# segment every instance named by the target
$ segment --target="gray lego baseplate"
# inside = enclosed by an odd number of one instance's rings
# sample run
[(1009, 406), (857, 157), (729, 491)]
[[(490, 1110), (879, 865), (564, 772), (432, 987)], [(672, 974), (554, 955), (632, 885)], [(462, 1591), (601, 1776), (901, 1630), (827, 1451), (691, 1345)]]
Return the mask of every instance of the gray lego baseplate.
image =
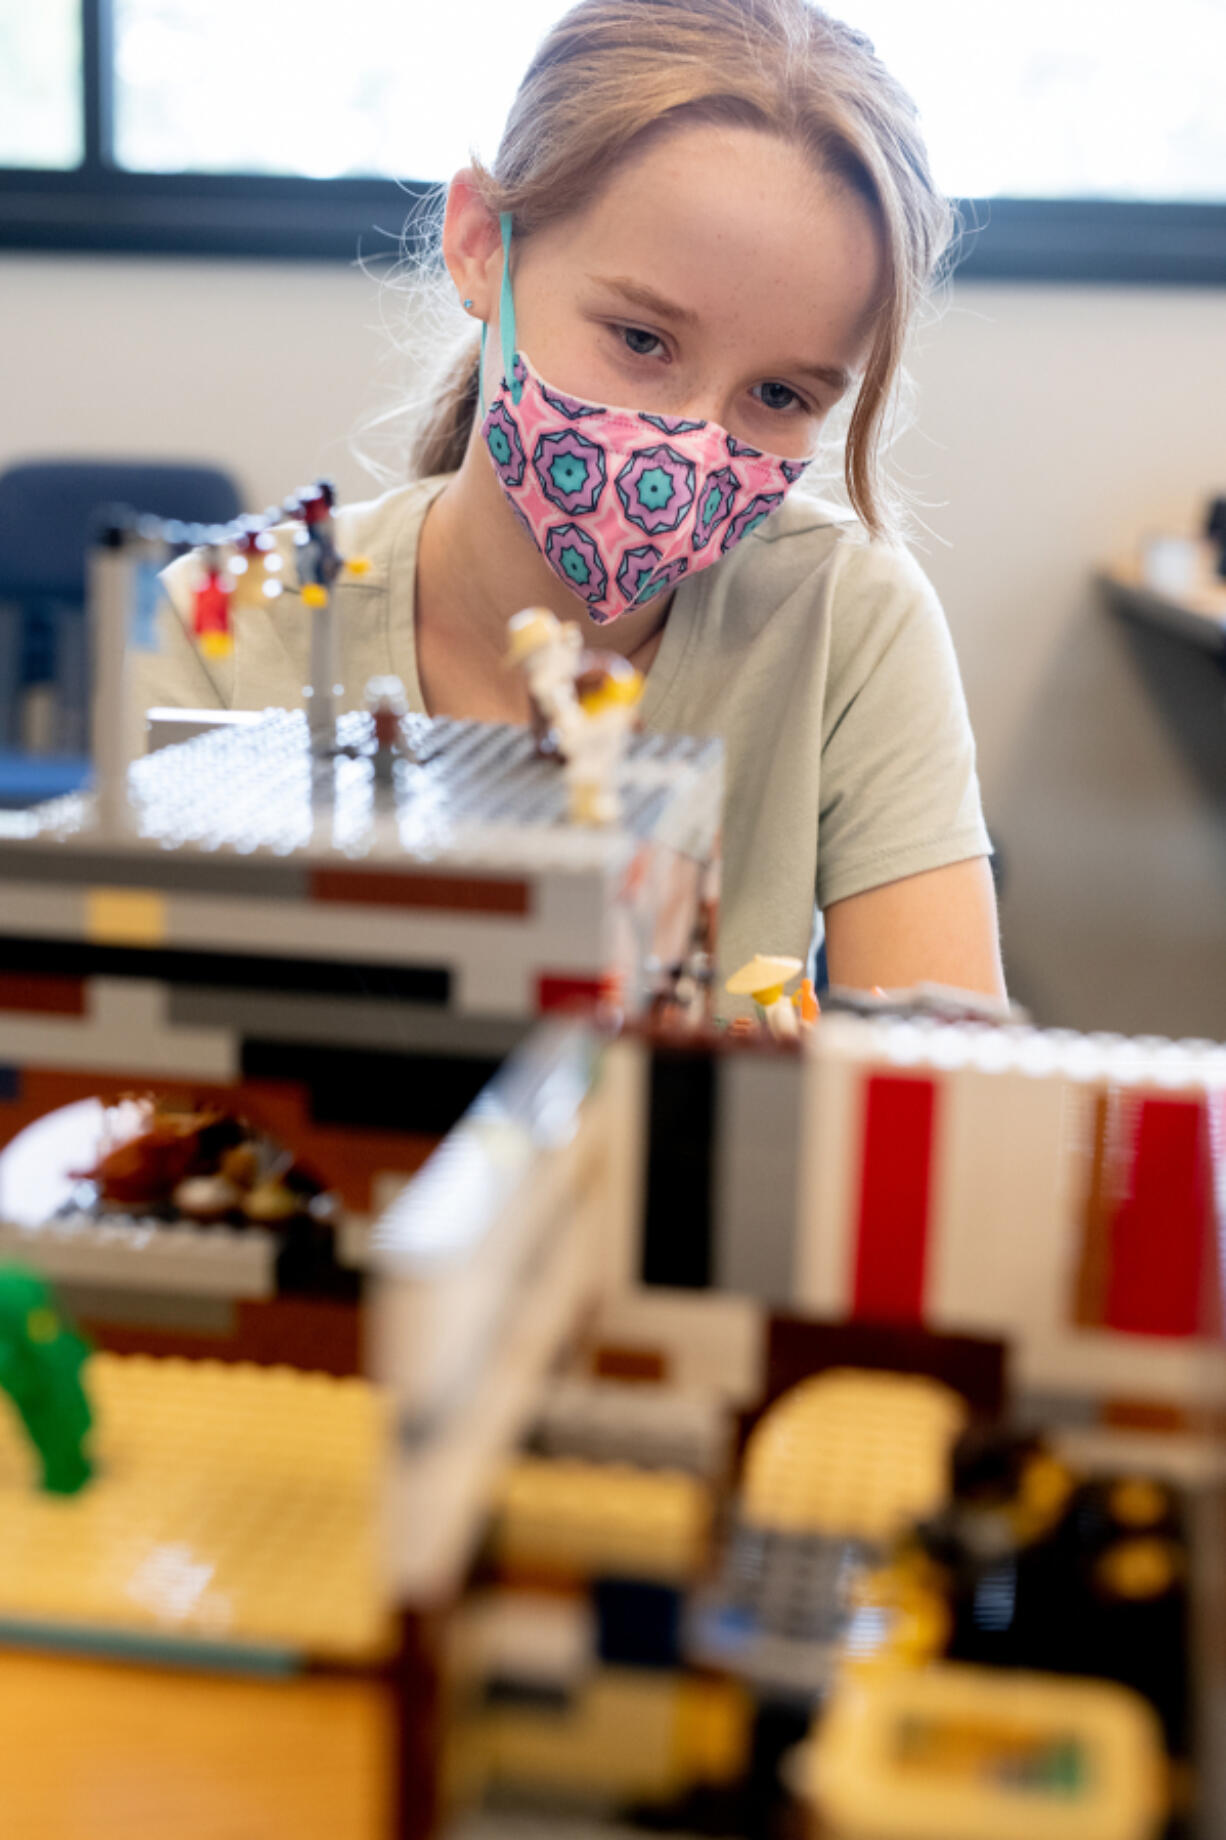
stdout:
[[(300, 711), (268, 710), (260, 720), (207, 733), (134, 762), (129, 774), (128, 829), (118, 838), (101, 835), (91, 794), (71, 795), (24, 813), (0, 814), (0, 842), (54, 843), (65, 865), (79, 853), (137, 853), (144, 881), (150, 852), (203, 853), (283, 865), (335, 862), (510, 874), (614, 867), (643, 842), (658, 842), (705, 861), (715, 845), (722, 804), (722, 745), (711, 739), (647, 734), (632, 737), (618, 778), (623, 814), (614, 826), (590, 829), (568, 821), (565, 773), (557, 761), (539, 758), (527, 728), (411, 715), (402, 719), (403, 750), (386, 785), (377, 780), (372, 755), (373, 718), (362, 712), (347, 713), (338, 723), (338, 752), (326, 759), (311, 756), (306, 718)], [(301, 892), (289, 876), (283, 892), (291, 897)]]

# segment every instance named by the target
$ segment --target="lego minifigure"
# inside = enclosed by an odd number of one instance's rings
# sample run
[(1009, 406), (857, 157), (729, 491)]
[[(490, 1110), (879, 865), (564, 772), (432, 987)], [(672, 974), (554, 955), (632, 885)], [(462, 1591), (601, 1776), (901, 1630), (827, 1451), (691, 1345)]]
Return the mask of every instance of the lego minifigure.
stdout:
[(228, 567), (234, 582), (231, 604), (233, 608), (259, 608), (282, 593), (282, 584), (279, 578), (282, 568), (282, 559), (266, 518), (246, 517), (241, 520)]
[(583, 824), (602, 825), (615, 823), (621, 813), (616, 778), (628, 738), (637, 724), (637, 707), (643, 691), (643, 677), (619, 653), (599, 654), (575, 681), (576, 708), (559, 723), (559, 736), (566, 765), (571, 821)]
[(202, 549), (200, 558), (201, 576), (193, 596), (193, 629), (201, 651), (207, 658), (221, 658), (230, 655), (234, 647), (229, 615), (233, 590), (228, 572), (224, 570), (219, 547), (211, 542)]
[(373, 762), (376, 785), (388, 786), (392, 784), (395, 760), (405, 752), (401, 724), (408, 707), (403, 684), (400, 678), (393, 675), (380, 675), (371, 678), (366, 685), (365, 696), (366, 708), (372, 719)]
[(561, 752), (560, 728), (573, 717), (576, 704), (575, 682), (582, 654), (582, 638), (577, 625), (561, 621), (546, 608), (527, 608), (514, 615), (508, 624), (509, 643), (505, 662), (524, 669), (531, 710), (531, 725), (540, 757), (559, 756)]
[(795, 1039), (799, 1031), (796, 1006), (784, 993), (786, 984), (804, 968), (800, 959), (783, 956), (772, 957), (758, 954), (726, 980), (725, 988), (731, 995), (751, 995), (760, 1012), (762, 1020), (773, 1036), (779, 1039)]

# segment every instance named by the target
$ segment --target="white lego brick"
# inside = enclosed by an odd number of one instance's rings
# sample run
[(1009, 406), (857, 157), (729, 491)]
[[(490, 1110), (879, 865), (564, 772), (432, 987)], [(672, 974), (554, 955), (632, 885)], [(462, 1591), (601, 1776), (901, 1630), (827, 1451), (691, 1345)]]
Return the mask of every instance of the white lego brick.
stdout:
[[(532, 1183), (532, 1194), (519, 1193), (503, 1209), (470, 1257), (442, 1262), (436, 1274), (409, 1277), (389, 1272), (376, 1235), (373, 1260), (385, 1271), (372, 1321), (372, 1357), (376, 1377), (394, 1391), (402, 1418), (427, 1425), (479, 1381), (485, 1363), (497, 1341), (510, 1298), (522, 1290), (534, 1260), (565, 1225), (571, 1188), (556, 1168)], [(453, 1193), (451, 1206), (464, 1206)]]
[(92, 978), (88, 981), (89, 1007), (85, 1018), (10, 1014), (4, 1015), (2, 1051), (7, 1062), (32, 1067), (95, 1069), (101, 1072), (185, 1077), (227, 1083), (239, 1077), (238, 1041), (231, 1031), (172, 1026), (166, 1021), (167, 986), (151, 980)]
[(85, 890), (59, 884), (42, 884), (37, 881), (35, 865), (31, 862), (31, 879), (5, 881), (0, 888), (5, 929), (11, 934), (66, 939), (80, 938), (85, 934), (86, 899)]
[(609, 870), (570, 875), (555, 870), (538, 875), (533, 885), (535, 937), (539, 963), (548, 964), (556, 953), (561, 955), (561, 962), (599, 965), (606, 956), (610, 914), (615, 902), (619, 876)]
[(1079, 1248), (1076, 1140), (1086, 1092), (1059, 1077), (1037, 1077), (1013, 1070), (996, 1073), (965, 1066), (939, 1073), (925, 1318), (933, 1327), (1006, 1336), (1057, 1335), (1071, 1322)]
[(566, 1375), (558, 1378), (543, 1396), (533, 1427), (533, 1447), (547, 1456), (684, 1471), (715, 1480), (724, 1478), (729, 1448), (730, 1419), (725, 1401), (708, 1391), (688, 1391), (672, 1384), (649, 1384)]
[(176, 745), (222, 728), (248, 727), (263, 720), (263, 711), (207, 709), (199, 710), (158, 706), (146, 710), (146, 751), (151, 754), (167, 746)]
[(569, 1693), (577, 1689), (596, 1660), (596, 1628), (593, 1608), (588, 1598), (525, 1590), (489, 1590), (480, 1592), (466, 1608), (468, 1622), (467, 1639), (473, 1643), (470, 1655), (479, 1677), (511, 1680), (526, 1686)]
[(520, 1018), (537, 1014), (536, 973), (530, 954), (508, 950), (505, 938), (490, 941), (478, 952), (468, 954), (462, 963), (448, 962), (452, 978), (449, 1010), (457, 1015)]
[(590, 1100), (594, 1130), (607, 1146), (607, 1160), (603, 1178), (604, 1223), (597, 1250), (600, 1266), (600, 1286), (605, 1295), (614, 1295), (632, 1287), (640, 1268), (643, 1210), (645, 1201), (649, 1057), (643, 1042), (625, 1035), (607, 1045), (602, 1058), (597, 1085)]
[(528, 1287), (516, 1300), (479, 1379), (431, 1434), (403, 1442), (395, 1455), (388, 1485), (385, 1552), (389, 1585), (398, 1603), (432, 1603), (451, 1595), (461, 1582), (481, 1533), (499, 1469), (527, 1427), (548, 1368), (591, 1297), (591, 1246), (583, 1214), (569, 1216), (558, 1234), (542, 1248)]
[(1226, 1346), (1193, 1338), (1163, 1338), (1102, 1330), (1074, 1330), (1050, 1338), (1028, 1334), (1019, 1338), (1013, 1350), (1014, 1381), (1019, 1391), (1088, 1396), (1102, 1400), (1136, 1400), (1191, 1409), (1216, 1409), (1226, 1403)]
[[(795, 1297), (798, 1306), (815, 1314), (838, 1317), (846, 1314), (853, 1290), (854, 1212), (858, 1196), (863, 1132), (862, 1056), (845, 1051), (841, 1016), (822, 1021), (803, 1047), (804, 1063), (797, 1186), (799, 1199), (795, 1249)], [(853, 1035), (849, 1045), (852, 1050), (868, 1046)]]
[(375, 1376), (394, 1390), (402, 1420), (426, 1423), (475, 1383), (550, 1243), (596, 1215), (604, 1222), (609, 1145), (590, 1097), (597, 1052), (596, 1039), (580, 1027), (555, 1024), (530, 1038), (373, 1226), (369, 1259), (378, 1276), (372, 1315), (371, 1347)]
[(1049, 1440), (1056, 1454), (1082, 1473), (1136, 1473), (1159, 1478), (1181, 1487), (1199, 1489), (1226, 1481), (1226, 1447), (1219, 1436), (1169, 1432), (1151, 1432), (1111, 1427), (1092, 1427), (1051, 1432)]
[(230, 1298), (265, 1299), (275, 1294), (276, 1240), (261, 1228), (173, 1226), (148, 1218), (100, 1220), (88, 1213), (56, 1217), (36, 1228), (0, 1223), (0, 1258), (20, 1260), (53, 1280), (127, 1290)]
[(723, 1056), (718, 1068), (714, 1201), (715, 1281), (720, 1288), (744, 1292), (784, 1308), (793, 1301), (797, 1221), (801, 1218), (798, 1168), (807, 1068), (793, 1055), (748, 1052)]
[(706, 1291), (654, 1288), (629, 1291), (603, 1299), (590, 1327), (589, 1336), (598, 1343), (657, 1351), (665, 1357), (669, 1383), (685, 1390), (708, 1392), (732, 1404), (748, 1404), (760, 1397), (765, 1381), (765, 1312), (756, 1299)]

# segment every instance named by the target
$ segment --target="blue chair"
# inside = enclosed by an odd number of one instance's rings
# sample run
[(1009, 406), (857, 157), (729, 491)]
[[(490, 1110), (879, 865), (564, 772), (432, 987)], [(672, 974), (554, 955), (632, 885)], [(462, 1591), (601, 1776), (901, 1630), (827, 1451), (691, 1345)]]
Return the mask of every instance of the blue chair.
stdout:
[(105, 504), (122, 503), (140, 511), (189, 522), (224, 523), (238, 515), (242, 505), (233, 477), (213, 467), (174, 463), (74, 460), (24, 463), (0, 474), (0, 747), (17, 745), (22, 695), (32, 684), (54, 685), (56, 710), (54, 744), (56, 752), (84, 754), (88, 745), (88, 663), (84, 613), (87, 547), (93, 516)]

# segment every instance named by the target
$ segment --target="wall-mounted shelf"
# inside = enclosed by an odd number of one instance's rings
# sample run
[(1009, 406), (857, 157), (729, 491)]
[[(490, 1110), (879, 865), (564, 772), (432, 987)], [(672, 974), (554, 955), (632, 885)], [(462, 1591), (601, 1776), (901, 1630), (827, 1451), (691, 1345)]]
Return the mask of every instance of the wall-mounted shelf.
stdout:
[(1097, 571), (1096, 578), (1118, 610), (1143, 622), (1170, 630), (1217, 656), (1226, 658), (1226, 580), (1220, 586), (1210, 585), (1175, 598), (1145, 584), (1136, 565), (1112, 565)]

